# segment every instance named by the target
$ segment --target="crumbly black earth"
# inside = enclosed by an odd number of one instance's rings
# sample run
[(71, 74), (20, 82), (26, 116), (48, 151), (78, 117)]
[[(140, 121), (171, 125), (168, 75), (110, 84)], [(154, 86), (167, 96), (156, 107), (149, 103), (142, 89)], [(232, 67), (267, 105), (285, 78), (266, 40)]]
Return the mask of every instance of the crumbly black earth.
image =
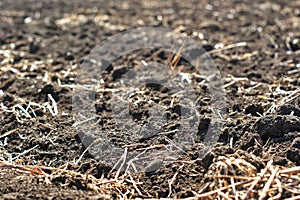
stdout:
[[(241, 156), (259, 169), (263, 168), (268, 160), (273, 159), (276, 165), (288, 167), (300, 165), (300, 100), (299, 96), (300, 74), (300, 1), (176, 1), (126, 1), (118, 2), (108, 1), (26, 1), (22, 0), (16, 1), (0, 0), (0, 103), (4, 103), (0, 108), (0, 159), (6, 161), (33, 147), (32, 151), (15, 159), (15, 163), (29, 165), (48, 165), (54, 167), (61, 167), (68, 163), (74, 163), (68, 167), (82, 173), (89, 173), (99, 178), (103, 175), (109, 179), (112, 166), (86, 151), (77, 166), (74, 164), (93, 141), (103, 134), (108, 135), (117, 146), (141, 143), (146, 147), (166, 144), (175, 137), (173, 132), (178, 126), (183, 109), (189, 112), (189, 107), (179, 103), (166, 109), (164, 115), (169, 121), (162, 131), (170, 131), (172, 134), (139, 137), (138, 130), (133, 129), (132, 133), (121, 131), (117, 119), (112, 116), (113, 94), (109, 90), (97, 93), (95, 107), (98, 116), (88, 123), (99, 125), (102, 134), (87, 134), (77, 131), (72, 114), (72, 89), (67, 85), (74, 85), (78, 68), (94, 47), (107, 38), (123, 31), (138, 27), (165, 27), (189, 36), (201, 44), (211, 55), (222, 76), (226, 93), (226, 113), (222, 122), (222, 131), (217, 144), (199, 160), (198, 155), (204, 148), (201, 142), (213, 120), (208, 88), (201, 78), (192, 75), (192, 82), (199, 101), (197, 108), (200, 118), (200, 123), (189, 131), (196, 131), (198, 135), (195, 139), (195, 143), (174, 161), (166, 165), (150, 166), (150, 173), (133, 174), (133, 178), (142, 184), (138, 185), (141, 194), (136, 193), (131, 197), (168, 197), (177, 198), (190, 197), (203, 188), (209, 168), (218, 156), (236, 157)], [(56, 184), (46, 184), (45, 180), (35, 176), (20, 176), (20, 173), (0, 168), (0, 197), (4, 199), (101, 199), (105, 197), (78, 185), (69, 186), (62, 180), (58, 180)], [(170, 90), (155, 85), (145, 85), (130, 97), (130, 114), (136, 123), (143, 124), (151, 117), (148, 111), (154, 103), (164, 108), (168, 107), (172, 101)], [(157, 53), (158, 49), (144, 49), (120, 56), (107, 70), (104, 76), (105, 88), (113, 88), (121, 76), (129, 70), (142, 66), (141, 60), (145, 60), (151, 56), (157, 62), (163, 64), (168, 60), (169, 53), (163, 51)], [(32, 120), (8, 111), (18, 104), (26, 107), (31, 102), (42, 104), (49, 102), (48, 93), (56, 101), (59, 113), (55, 117), (33, 105), (35, 116), (31, 110)], [(178, 63), (178, 69), (191, 74), (197, 72), (182, 59)], [(172, 192), (169, 191), (169, 181), (175, 176)], [(226, 49), (227, 45), (240, 43), (247, 44)], [(120, 195), (119, 191), (111, 189), (112, 198)], [(135, 188), (127, 182), (130, 191)], [(144, 80), (144, 75), (137, 79)], [(224, 46), (223, 50), (215, 49)], [(252, 156), (258, 157), (253, 161)], [(182, 161), (186, 161), (182, 168)]]

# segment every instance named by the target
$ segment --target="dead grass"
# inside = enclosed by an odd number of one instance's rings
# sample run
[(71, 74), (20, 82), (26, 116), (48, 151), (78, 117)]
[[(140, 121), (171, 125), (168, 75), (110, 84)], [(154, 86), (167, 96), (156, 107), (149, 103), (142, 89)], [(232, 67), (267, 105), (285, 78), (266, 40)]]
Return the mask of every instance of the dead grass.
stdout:
[(88, 173), (84, 174), (71, 170), (64, 168), (58, 168), (45, 166), (31, 165), (17, 165), (9, 163), (10, 162), (0, 161), (0, 167), (16, 171), (20, 173), (20, 175), (25, 175), (23, 176), (30, 175), (38, 176), (44, 179), (45, 184), (52, 184), (52, 182), (60, 177), (65, 177), (70, 182), (60, 185), (63, 186), (68, 186), (72, 181), (81, 183), (81, 185), (90, 190), (103, 195), (108, 195), (110, 190), (116, 190), (123, 191), (127, 187), (123, 184), (123, 180), (119, 180), (113, 179), (109, 180), (105, 178), (101, 178), (99, 179), (92, 175)]
[(244, 159), (243, 158), (225, 157), (221, 156), (211, 166), (207, 178), (212, 181), (206, 185), (208, 192), (196, 195), (196, 198), (188, 198), (191, 199), (236, 199), (234, 200), (243, 199), (280, 199), (288, 197), (295, 199), (299, 198), (300, 192), (300, 166), (287, 168), (277, 166), (273, 164), (273, 160), (268, 161), (264, 168), (260, 171), (253, 165)]
[[(273, 160), (269, 160), (266, 164), (264, 168), (259, 171), (256, 167), (247, 161), (243, 157), (239, 158), (221, 156), (216, 159), (210, 167), (206, 176), (207, 180), (203, 187), (202, 192), (196, 193), (194, 197), (186, 198), (187, 200), (198, 199), (233, 199), (237, 200), (242, 199), (281, 199), (285, 198), (290, 199), (299, 199), (300, 195), (300, 166), (294, 167), (280, 167), (273, 164)], [(52, 184), (52, 181), (61, 176), (67, 177), (70, 181), (78, 181), (86, 188), (100, 194), (108, 195), (113, 191), (120, 194), (120, 198), (129, 199), (135, 193), (142, 196), (142, 192), (137, 186), (142, 183), (133, 179), (132, 175), (128, 172), (116, 178), (112, 179), (101, 178), (99, 179), (88, 173), (84, 174), (71, 170), (45, 166), (23, 165), (16, 165), (4, 161), (0, 161), (0, 167), (16, 171), (25, 176), (32, 175), (41, 177), (45, 180), (45, 184)], [(170, 183), (170, 187), (172, 187), (173, 179), (177, 179), (175, 174)]]

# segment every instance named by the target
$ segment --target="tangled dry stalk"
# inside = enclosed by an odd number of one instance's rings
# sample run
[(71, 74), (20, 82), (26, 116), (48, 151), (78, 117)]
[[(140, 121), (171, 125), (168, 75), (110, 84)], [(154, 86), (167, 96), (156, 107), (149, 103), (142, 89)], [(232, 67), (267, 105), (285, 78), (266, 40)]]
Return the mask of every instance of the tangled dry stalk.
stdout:
[[(263, 169), (259, 173), (257, 168), (242, 157), (240, 158), (219, 156), (210, 167), (206, 176), (207, 180), (202, 190), (206, 192), (194, 193), (195, 197), (186, 198), (186, 200), (207, 199), (233, 199), (237, 200), (252, 199), (284, 199), (295, 200), (300, 198), (300, 166), (287, 168), (276, 166), (273, 164), (273, 160), (269, 160)], [(105, 178), (101, 178), (99, 179), (92, 175), (88, 174), (82, 174), (78, 172), (66, 169), (43, 166), (23, 165), (16, 165), (4, 161), (0, 161), (0, 167), (17, 171), (24, 175), (28, 174), (32, 175), (36, 175), (44, 178), (46, 184), (51, 184), (55, 178), (65, 176), (74, 181), (79, 181), (86, 189), (91, 190), (97, 193), (105, 195), (109, 198), (109, 192), (112, 190), (118, 191), (122, 199), (127, 199), (136, 192), (142, 196), (142, 193), (136, 184), (143, 184), (134, 180), (130, 173), (125, 174), (116, 178), (109, 180)], [(127, 184), (129, 183), (133, 186), (131, 187)], [(68, 186), (67, 182), (64, 186)], [(130, 190), (132, 187), (134, 191)]]
[[(115, 179), (109, 180), (105, 178), (99, 178), (99, 179), (94, 176), (87, 173), (86, 174), (82, 174), (78, 172), (66, 169), (45, 166), (23, 165), (17, 165), (4, 161), (0, 161), (0, 169), (3, 168), (20, 172), (21, 175), (25, 175), (27, 174), (41, 176), (39, 177), (43, 178), (46, 184), (50, 184), (56, 179), (60, 177), (65, 177), (69, 180), (72, 180), (81, 184), (85, 188), (108, 197), (110, 188), (118, 191), (122, 191), (127, 188), (122, 182), (122, 180), (117, 180)], [(71, 185), (71, 182), (61, 183), (61, 186), (66, 186)]]
[(205, 193), (197, 195), (195, 198), (188, 198), (191, 199), (236, 199), (234, 200), (243, 199), (278, 199), (287, 198), (291, 200), (300, 198), (300, 166), (288, 168), (280, 167), (273, 165), (273, 160), (270, 160), (262, 170), (258, 172), (256, 167), (244, 159), (231, 157), (229, 158), (222, 156), (217, 159), (215, 163), (213, 163), (209, 170), (207, 177), (210, 182), (206, 186), (209, 191)]

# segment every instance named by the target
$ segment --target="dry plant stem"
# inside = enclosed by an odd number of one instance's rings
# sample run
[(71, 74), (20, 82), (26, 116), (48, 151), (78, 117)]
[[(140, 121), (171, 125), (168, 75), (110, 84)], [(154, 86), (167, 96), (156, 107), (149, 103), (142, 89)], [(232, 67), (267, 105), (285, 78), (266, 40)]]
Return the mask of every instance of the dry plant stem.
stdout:
[(126, 148), (124, 147), (130, 148), (134, 148), (140, 146), (147, 146), (147, 144), (143, 143), (136, 143), (134, 144), (125, 145), (122, 147)]
[(166, 61), (166, 66), (168, 66), (169, 68), (171, 60), (173, 55), (174, 54), (170, 53), (169, 52), (168, 57)]
[[(29, 169), (25, 166), (21, 166), (13, 164), (9, 162), (4, 161), (0, 161), (0, 167), (6, 168), (15, 169), (27, 172), (34, 173), (33, 171)], [(42, 174), (44, 174), (40, 171), (36, 171), (39, 173), (35, 173), (40, 175)]]
[(160, 49), (158, 50), (152, 54), (152, 55), (145, 59), (146, 62), (148, 62), (152, 60), (158, 56), (162, 51), (163, 53), (163, 49)]
[(116, 174), (115, 179), (116, 181), (118, 178), (119, 174), (120, 174), (122, 169), (124, 166), (126, 162), (128, 150), (128, 148), (125, 148), (123, 156), (122, 155), (123, 161), (121, 165)]
[(94, 142), (90, 144), (84, 151), (75, 163), (75, 165), (78, 165), (81, 160), (85, 154), (91, 147), (94, 143)]
[(274, 171), (271, 164), (270, 167), (270, 168), (272, 172), (272, 174), (267, 182), (264, 187), (262, 191), (262, 194), (260, 196), (259, 200), (260, 200), (264, 199), (267, 195), (267, 193), (270, 187), (272, 182), (273, 182), (276, 175), (279, 169), (277, 166), (275, 170)]
[[(205, 196), (205, 198), (215, 198), (219, 197), (224, 198), (236, 199), (247, 198), (254, 198), (254, 196), (260, 196), (261, 198), (265, 198), (268, 196), (272, 199), (280, 199), (283, 192), (283, 189), (288, 190), (287, 188), (291, 188), (293, 187), (290, 183), (292, 175), (291, 174), (298, 171), (290, 170), (290, 174), (287, 178), (283, 178), (283, 174), (280, 173), (279, 167), (274, 167), (272, 164), (272, 160), (268, 162), (265, 168), (258, 174), (255, 171), (256, 168), (249, 163), (242, 159), (230, 158), (225, 160), (221, 156), (219, 161), (215, 164), (217, 166), (213, 168), (218, 175), (207, 176), (215, 179), (215, 183), (210, 189), (217, 188), (212, 191), (216, 191), (225, 186), (226, 189), (219, 192), (215, 192), (214, 194), (205, 193), (209, 196)], [(241, 186), (237, 187), (236, 188), (235, 179), (240, 180), (248, 180), (250, 183), (245, 183)], [(294, 194), (297, 194), (297, 191), (288, 191)], [(242, 172), (242, 177), (235, 175)], [(280, 182), (280, 178), (287, 182)], [(220, 175), (217, 173), (226, 173)], [(255, 177), (251, 177), (256, 174), (257, 174)], [(229, 178), (230, 183), (227, 182)], [(234, 175), (228, 175), (229, 173)], [(195, 195), (198, 197), (201, 195)], [(250, 176), (249, 178), (245, 176)]]
[(12, 161), (18, 159), (19, 157), (24, 155), (28, 153), (38, 147), (40, 145), (35, 145), (35, 146), (27, 150), (26, 150), (15, 157), (10, 160)]
[(133, 186), (140, 196), (143, 196), (142, 192), (140, 191), (137, 185), (137, 184), (133, 179), (133, 177), (132, 177), (130, 172), (128, 170), (127, 174), (129, 175), (131, 182), (133, 185)]
[(196, 60), (195, 69), (196, 69), (196, 73), (199, 74), (200, 73), (199, 70), (200, 63), (200, 59), (199, 56)]
[(300, 166), (296, 166), (296, 167), (289, 168), (281, 170), (280, 173), (281, 174), (286, 174), (294, 172), (300, 172)]
[(218, 191), (218, 195), (224, 198), (224, 199), (231, 200), (231, 198), (227, 195), (221, 191)]
[[(202, 194), (195, 194), (195, 197), (185, 198), (189, 200), (194, 199), (214, 199), (216, 194), (219, 198), (228, 199), (239, 199), (239, 194), (237, 190), (238, 186), (242, 186), (245, 188), (249, 188), (247, 192), (243, 197), (247, 198), (250, 193), (259, 182), (265, 183), (264, 187), (262, 190), (260, 199), (262, 199), (269, 195), (275, 194), (274, 192), (278, 191), (278, 195), (271, 197), (271, 199), (280, 199), (282, 194), (283, 189), (288, 189), (285, 187), (294, 187), (289, 180), (293, 178), (299, 182), (299, 178), (295, 175), (291, 175), (300, 172), (300, 166), (280, 170), (279, 167), (274, 168), (272, 165), (272, 160), (270, 160), (266, 166), (256, 178), (251, 177), (250, 180), (246, 177), (242, 177), (226, 175), (222, 175), (210, 176), (216, 178), (230, 178), (231, 183), (230, 185), (225, 181), (224, 183), (225, 187), (221, 187), (209, 192)], [(48, 170), (56, 172), (63, 172), (68, 174), (74, 177), (80, 177), (86, 184), (89, 189), (96, 191), (102, 191), (106, 188), (102, 188), (103, 184), (118, 183), (117, 179), (111, 180), (107, 180), (102, 178), (98, 179), (91, 175), (87, 174), (84, 175), (70, 170), (50, 167), (38, 166), (19, 166), (6, 162), (0, 162), (0, 166), (19, 170), (25, 172), (29, 172), (32, 174), (37, 174), (46, 176), (51, 178), (52, 175), (48, 175), (42, 170)], [(118, 177), (123, 180), (127, 174), (131, 180), (127, 180), (133, 185), (133, 187), (141, 197), (143, 195), (136, 184), (140, 184), (135, 181), (128, 170), (122, 177)], [(184, 165), (181, 165), (169, 183), (169, 197), (172, 193), (172, 185), (176, 179), (177, 175)], [(228, 164), (237, 167), (243, 163), (239, 159), (226, 163)], [(289, 179), (287, 183), (281, 183), (278, 176), (286, 177), (284, 180)], [(237, 179), (248, 180), (236, 183), (235, 183), (233, 179)], [(299, 199), (299, 195), (294, 197), (289, 198), (290, 200)], [(125, 153), (120, 160), (124, 161)], [(233, 196), (230, 195), (230, 188), (233, 192)], [(115, 189), (119, 191), (121, 195), (123, 193), (116, 187)], [(298, 194), (296, 190), (291, 193)], [(122, 196), (126, 197), (127, 193), (122, 195)], [(250, 174), (254, 172), (249, 171)], [(266, 174), (268, 170), (270, 173)], [(218, 164), (222, 165), (222, 162)], [(243, 164), (247, 166), (244, 162)]]
[[(281, 106), (287, 103), (300, 96), (300, 92), (300, 88), (297, 89), (291, 92), (287, 92), (289, 93), (289, 95), (283, 98), (275, 104), (273, 103), (265, 113), (274, 113), (277, 107)], [(299, 94), (297, 94), (298, 92)]]
[(158, 145), (153, 145), (148, 147), (136, 149), (136, 151), (144, 151), (147, 150), (145, 151), (149, 150), (154, 149), (159, 149), (165, 147), (165, 145), (163, 144), (156, 144)]
[(117, 187), (116, 189), (120, 194), (122, 197), (123, 198), (120, 197), (119, 199), (126, 199), (126, 194), (123, 194)]
[(4, 138), (16, 132), (18, 129), (14, 129), (10, 130), (1, 135), (0, 134), (0, 139)]
[[(227, 187), (233, 187), (230, 185), (228, 186), (222, 187), (215, 190), (211, 191), (201, 194), (200, 194), (195, 197), (186, 198), (186, 200), (199, 199), (201, 199), (205, 197), (208, 197), (219, 192), (219, 191), (223, 191), (224, 190), (229, 188)], [(250, 180), (248, 181), (246, 181), (238, 182), (234, 184), (236, 188), (236, 186), (244, 185), (251, 182)]]
[(73, 177), (79, 177), (81, 178), (83, 182), (85, 182), (90, 179), (91, 183), (86, 184), (89, 189), (98, 192), (102, 191), (106, 188), (102, 188), (101, 186), (105, 186), (105, 184), (112, 184), (117, 183), (116, 180), (108, 180), (98, 179), (91, 175), (87, 175), (81, 174), (77, 172), (65, 169), (56, 168), (52, 167), (40, 166), (20, 166), (1, 161), (0, 162), (0, 166), (19, 170), (23, 172), (29, 172), (32, 174), (43, 175), (47, 177), (51, 177), (52, 175), (47, 174), (41, 170), (48, 170), (56, 172), (62, 172), (67, 174)]
[(246, 199), (248, 195), (253, 189), (255, 186), (261, 179), (265, 174), (270, 166), (272, 165), (273, 161), (274, 160), (270, 160), (267, 164), (267, 165), (263, 170), (259, 176), (259, 179), (256, 180), (252, 182), (252, 184), (247, 191), (242, 197), (241, 199)]
[(185, 166), (184, 165), (183, 163), (178, 169), (174, 175), (170, 181), (169, 179), (169, 191), (168, 198), (171, 196), (172, 192), (172, 185), (176, 178), (176, 177), (181, 169)]
[(173, 69), (177, 69), (176, 68), (179, 62), (181, 55), (183, 49), (185, 45), (187, 40), (185, 40), (182, 44), (178, 51), (177, 52), (171, 63)]
[[(280, 101), (279, 106), (284, 104), (290, 101), (291, 101), (299, 96), (300, 96), (300, 92), (300, 88), (297, 89), (289, 94), (288, 96), (284, 98)], [(295, 94), (299, 93), (298, 95)]]
[(230, 180), (232, 188), (233, 193), (235, 198), (235, 200), (238, 200), (239, 196), (236, 190), (236, 188), (234, 184), (235, 182), (234, 183), (234, 178), (231, 177)]
[(247, 46), (247, 42), (241, 42), (234, 44), (230, 44), (221, 48), (211, 50), (211, 51), (208, 52), (211, 54), (218, 53), (223, 51), (226, 50), (231, 49), (237, 47), (242, 47)]
[(86, 123), (95, 119), (97, 119), (97, 117), (92, 117), (81, 121), (77, 121), (71, 126), (75, 127), (82, 124)]
[(283, 192), (282, 185), (279, 179), (277, 177), (275, 180), (277, 186), (278, 194), (272, 198), (275, 199), (280, 199), (280, 197), (281, 197)]
[(257, 180), (257, 177), (241, 177), (237, 176), (225, 175), (212, 175), (214, 176), (209, 176), (207, 177), (214, 178), (232, 178), (242, 180), (254, 180), (252, 181)]

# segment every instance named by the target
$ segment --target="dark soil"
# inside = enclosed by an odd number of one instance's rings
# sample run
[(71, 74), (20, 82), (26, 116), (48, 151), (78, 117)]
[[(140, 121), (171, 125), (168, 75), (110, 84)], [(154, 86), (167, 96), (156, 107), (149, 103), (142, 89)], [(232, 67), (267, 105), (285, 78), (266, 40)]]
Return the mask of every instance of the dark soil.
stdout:
[[(151, 173), (131, 174), (138, 184), (141, 194), (135, 193), (126, 197), (157, 198), (164, 197), (181, 198), (194, 196), (194, 192), (207, 191), (202, 189), (212, 165), (220, 156), (233, 157), (242, 157), (260, 170), (273, 158), (275, 165), (286, 167), (300, 166), (300, 98), (299, 94), (300, 78), (300, 5), (299, 1), (176, 1), (125, 1), (121, 2), (83, 1), (20, 1), (0, 0), (0, 104), (0, 161), (9, 161), (12, 157), (15, 164), (32, 165), (45, 165), (55, 167), (65, 167), (83, 173), (88, 173), (98, 177), (113, 178), (117, 172), (110, 173), (112, 166), (86, 151), (79, 163), (75, 163), (93, 140), (104, 134), (110, 135), (114, 142), (120, 146), (142, 142), (146, 147), (166, 144), (165, 136), (153, 137), (144, 135), (144, 140), (131, 133), (123, 133), (112, 118), (110, 106), (114, 103), (111, 92), (99, 92), (95, 96), (100, 99), (95, 105), (98, 117), (90, 123), (97, 123), (103, 129), (100, 135), (93, 135), (77, 132), (72, 111), (72, 88), (60, 86), (75, 83), (78, 67), (95, 46), (107, 38), (123, 31), (138, 27), (165, 27), (189, 36), (200, 43), (210, 54), (221, 73), (226, 93), (227, 104), (223, 122), (222, 132), (215, 146), (203, 158), (198, 159), (199, 151), (204, 148), (201, 141), (213, 119), (207, 87), (201, 78), (193, 77), (192, 81), (199, 99), (198, 111), (201, 115), (199, 126), (194, 128), (199, 132), (195, 144), (175, 161), (166, 165), (150, 166)], [(45, 179), (38, 176), (24, 176), (19, 172), (6, 169), (0, 166), (0, 199), (100, 199), (105, 197), (64, 179), (57, 180), (47, 185)], [(132, 101), (143, 99), (139, 105), (130, 109), (130, 114), (138, 123), (142, 123), (149, 118), (149, 99), (161, 106), (169, 105), (172, 100), (167, 89), (151, 85), (147, 85), (130, 97)], [(146, 59), (157, 51), (144, 49), (119, 58), (110, 66), (105, 76), (105, 88), (113, 88), (123, 73), (142, 65), (140, 61)], [(10, 111), (18, 104), (26, 107), (31, 102), (42, 104), (50, 101), (47, 94), (52, 96), (57, 103), (59, 113), (55, 117), (34, 105), (36, 116), (29, 118)], [(189, 110), (188, 106), (178, 104), (164, 113), (172, 120), (163, 131), (173, 131), (183, 109)], [(246, 42), (245, 46), (215, 51), (216, 46), (234, 44)], [(161, 52), (154, 58), (156, 62), (164, 64), (168, 57), (168, 52)], [(179, 63), (188, 74), (195, 72), (182, 58)], [(119, 197), (121, 192), (112, 188), (108, 193), (112, 199)], [(135, 190), (130, 181), (124, 181), (129, 191)], [(169, 193), (169, 182), (176, 174), (171, 193)], [(30, 148), (34, 148), (26, 154), (17, 156)], [(141, 80), (145, 80), (145, 76), (136, 77)], [(173, 135), (168, 135), (167, 139), (172, 139)]]

